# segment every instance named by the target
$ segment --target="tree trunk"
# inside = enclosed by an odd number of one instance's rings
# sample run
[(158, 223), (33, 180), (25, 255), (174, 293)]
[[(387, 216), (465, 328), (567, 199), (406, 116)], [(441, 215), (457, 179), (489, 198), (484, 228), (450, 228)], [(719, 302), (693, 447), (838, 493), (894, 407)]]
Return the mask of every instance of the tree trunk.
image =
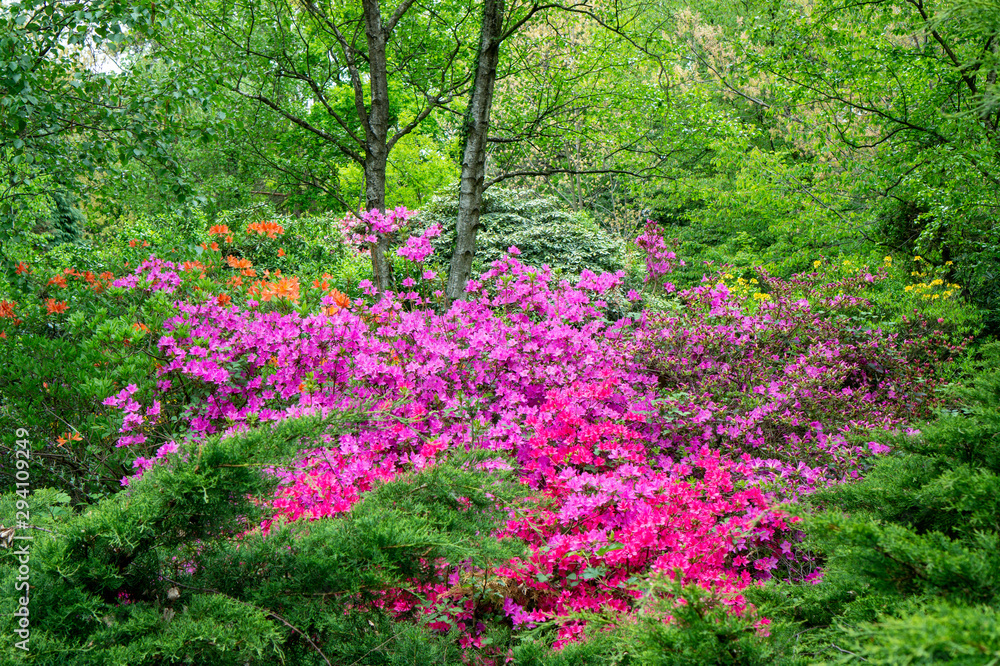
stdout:
[[(363, 0), (366, 39), (368, 44), (369, 82), (371, 99), (365, 126), (365, 209), (384, 211), (387, 161), (388, 152), (387, 143), (389, 115), (389, 104), (386, 55), (387, 34), (382, 24), (379, 0)], [(391, 289), (391, 265), (386, 257), (390, 238), (378, 233), (376, 243), (370, 247), (374, 283), (380, 293)]]
[(504, 7), (504, 0), (485, 0), (482, 23), (481, 37), (474, 83), (466, 118), (466, 138), (461, 167), (461, 179), (456, 227), (456, 239), (450, 266), (446, 294), (449, 301), (459, 300), (465, 298), (465, 289), (470, 276), (476, 245), (476, 236), (479, 228), (484, 186), (487, 134), (499, 59), (499, 51), (502, 35)]

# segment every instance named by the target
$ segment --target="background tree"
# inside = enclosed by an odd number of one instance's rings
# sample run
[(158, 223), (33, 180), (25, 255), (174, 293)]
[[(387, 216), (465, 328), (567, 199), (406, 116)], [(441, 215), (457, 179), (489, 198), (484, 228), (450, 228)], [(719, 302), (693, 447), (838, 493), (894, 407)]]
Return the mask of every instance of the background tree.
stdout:
[(0, 213), (0, 242), (11, 237), (16, 221), (21, 232), (29, 222), (20, 214), (31, 209), (30, 202), (54, 188), (79, 192), (84, 178), (130, 161), (143, 160), (162, 175), (163, 188), (183, 197), (188, 191), (182, 177), (182, 170), (172, 154), (171, 145), (180, 131), (192, 130), (185, 124), (184, 104), (204, 102), (199, 91), (164, 82), (163, 87), (147, 88), (139, 94), (129, 88), (128, 72), (114, 66), (101, 55), (128, 42), (130, 30), (140, 30), (157, 20), (153, 3), (136, 3), (126, 6), (112, 0), (61, 2), (54, 0), (24, 0), (0, 6)]
[[(178, 16), (169, 29), (156, 32), (157, 44), (167, 56), (211, 82), (250, 103), (255, 112), (266, 110), (272, 119), (294, 127), (300, 140), (339, 154), (337, 158), (358, 164), (364, 174), (364, 209), (385, 210), (387, 161), (396, 144), (464, 90), (468, 80), (466, 50), (471, 8), (465, 3), (436, 4), (404, 0), (390, 9), (375, 0), (365, 0), (358, 5), (310, 2), (302, 4), (274, 0), (177, 4)], [(390, 238), (380, 233), (372, 252), (373, 275), (380, 291), (390, 288), (390, 266), (385, 256)], [(309, 169), (298, 171), (295, 177), (323, 190), (349, 208), (335, 181), (314, 177)], [(271, 166), (290, 175), (293, 171), (273, 162)]]

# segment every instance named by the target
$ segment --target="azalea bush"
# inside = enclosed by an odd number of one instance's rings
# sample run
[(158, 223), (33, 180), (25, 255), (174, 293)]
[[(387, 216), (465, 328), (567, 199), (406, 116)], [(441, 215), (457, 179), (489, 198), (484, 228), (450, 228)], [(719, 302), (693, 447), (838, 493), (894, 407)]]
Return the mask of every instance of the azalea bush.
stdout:
[[(424, 478), (475, 455), (474, 474), (511, 479), (522, 492), (481, 496), (482, 477), (429, 499), (415, 515), (441, 515), (442, 540), (462, 523), (453, 512), (489, 509), (492, 523), (476, 529), (481, 545), (508, 544), (489, 556), (402, 549), (418, 567), (362, 563), (354, 556), (325, 563), (324, 580), (343, 580), (370, 565), (383, 573), (364, 588), (313, 582), (296, 590), (322, 597), (380, 627), (412, 627), (438, 649), (464, 651), (464, 659), (501, 660), (529, 634), (558, 649), (584, 638), (596, 614), (609, 613), (626, 624), (651, 601), (650, 579), (701, 591), (718, 612), (767, 633), (745, 593), (762, 580), (818, 580), (820, 560), (798, 546), (801, 531), (782, 505), (861, 475), (885, 448), (870, 435), (932, 413), (950, 362), (963, 349), (928, 322), (909, 336), (872, 327), (843, 326), (869, 305), (865, 293), (887, 279), (879, 270), (833, 280), (816, 273), (783, 280), (762, 272), (745, 285), (719, 274), (683, 291), (665, 281), (678, 261), (652, 225), (642, 232), (651, 283), (622, 295), (624, 274), (583, 271), (571, 281), (525, 264), (514, 246), (468, 286), (468, 298), (444, 308), (432, 257), (435, 228), (409, 227), (406, 211), (368, 215), (346, 230), (362, 248), (373, 230), (398, 234), (395, 254), (407, 271), (396, 292), (349, 297), (324, 275), (312, 280), (258, 265), (241, 251), (239, 232), (215, 224), (206, 229), (196, 259), (149, 257), (106, 282), (102, 293), (156, 310), (155, 332), (143, 338), (147, 365), (104, 386), (93, 411), (118, 416), (102, 446), (130, 464), (118, 481), (126, 489), (101, 504), (103, 530), (120, 518), (122, 497), (156, 498), (157, 489), (176, 482), (177, 502), (193, 502), (200, 488), (212, 488), (214, 503), (177, 522), (160, 506), (166, 541), (135, 524), (110, 548), (118, 573), (65, 582), (102, 613), (127, 604), (119, 639), (133, 641), (170, 584), (200, 591), (199, 615), (185, 619), (222, 627), (237, 607), (216, 572), (222, 551), (228, 567), (259, 561), (241, 580), (276, 571), (264, 562), (289, 547), (283, 566), (293, 566), (299, 535), (350, 532), (360, 506), (398, 482), (417, 493)], [(269, 638), (238, 658), (257, 661), (275, 649), (313, 654), (342, 649), (345, 625), (314, 609), (288, 620), (286, 583), (268, 574), (275, 583), (253, 587), (254, 631)], [(289, 432), (280, 455), (220, 453), (211, 481), (201, 478), (206, 453), (268, 440), (271, 432)], [(613, 298), (640, 301), (646, 292), (671, 300), (669, 313), (608, 317)], [(85, 570), (110, 571), (86, 549), (64, 551), (56, 534), (52, 554), (67, 553)], [(251, 222), (242, 233), (264, 244), (280, 239), (280, 223)], [(182, 625), (165, 623), (158, 640), (171, 641)]]
[[(36, 482), (61, 489), (80, 502), (118, 489), (137, 453), (117, 447), (120, 418), (101, 403), (109, 395), (130, 386), (138, 400), (154, 396), (158, 367), (164, 359), (156, 344), (164, 320), (177, 314), (177, 303), (210, 299), (220, 303), (253, 299), (266, 308), (316, 307), (333, 288), (320, 271), (299, 277), (257, 268), (239, 250), (256, 239), (276, 243), (285, 231), (278, 223), (265, 221), (239, 234), (208, 225), (192, 238), (201, 244), (169, 244), (179, 237), (137, 223), (115, 231), (107, 229), (109, 246), (93, 252), (83, 245), (61, 245), (44, 254), (26, 254), (26, 259), (15, 263), (0, 295), (0, 357), (4, 361), (0, 376), (0, 423), (10, 431), (27, 428), (43, 467), (37, 472)], [(179, 392), (166, 403), (165, 423), (203, 396)], [(12, 479), (13, 471), (0, 468), (4, 488)], [(292, 250), (303, 245), (294, 237), (286, 245)]]

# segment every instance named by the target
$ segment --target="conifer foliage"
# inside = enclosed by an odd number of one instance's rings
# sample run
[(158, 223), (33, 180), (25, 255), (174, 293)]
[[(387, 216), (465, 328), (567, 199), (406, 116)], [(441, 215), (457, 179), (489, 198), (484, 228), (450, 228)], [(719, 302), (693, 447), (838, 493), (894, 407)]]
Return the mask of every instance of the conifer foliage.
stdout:
[[(248, 531), (262, 515), (262, 497), (277, 481), (263, 471), (313, 438), (350, 431), (356, 415), (342, 414), (335, 419), (297, 418), (227, 438), (214, 437), (175, 453), (120, 493), (56, 527), (58, 533), (32, 550), (32, 655), (38, 663), (109, 664), (197, 663), (202, 664), (242, 664), (284, 659), (288, 663), (393, 663), (381, 656), (397, 652), (428, 664), (458, 647), (415, 626), (390, 624), (384, 590), (432, 577), (447, 562), (484, 569), (512, 553), (509, 545), (492, 537), (504, 506), (520, 494), (503, 473), (480, 471), (486, 456), (468, 456), (380, 486), (344, 517), (273, 527), (267, 535)], [(4, 631), (13, 632), (15, 598), (3, 595)], [(4, 567), (4, 584), (13, 589), (15, 568)], [(44, 515), (45, 506), (34, 506), (33, 514)]]
[(810, 504), (823, 510), (805, 520), (810, 544), (826, 558), (822, 583), (815, 586), (777, 588), (761, 594), (772, 602), (781, 597), (780, 605), (791, 620), (802, 623), (825, 658), (852, 659), (864, 658), (873, 663), (894, 664), (952, 663), (973, 664), (995, 663), (1000, 656), (1000, 631), (996, 630), (1000, 598), (1000, 395), (999, 348), (986, 347), (985, 371), (968, 386), (954, 391), (958, 407), (943, 412), (936, 420), (890, 438), (893, 454), (878, 459), (859, 484), (846, 484), (812, 496)]

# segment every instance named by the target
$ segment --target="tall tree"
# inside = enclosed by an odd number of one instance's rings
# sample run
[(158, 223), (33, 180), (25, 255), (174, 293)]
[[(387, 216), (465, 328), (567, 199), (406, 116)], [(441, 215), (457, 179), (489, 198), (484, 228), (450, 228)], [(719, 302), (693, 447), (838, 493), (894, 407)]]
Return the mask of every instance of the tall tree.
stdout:
[[(160, 47), (175, 60), (232, 93), (250, 101), (328, 145), (364, 169), (366, 210), (384, 210), (387, 162), (394, 145), (468, 88), (467, 51), (471, 8), (468, 3), (403, 0), (390, 8), (378, 0), (361, 0), (359, 4), (309, 1), (302, 3), (279, 0), (221, 0), (217, 2), (187, 2), (176, 5), (182, 19), (156, 35)], [(385, 255), (391, 238), (379, 233), (372, 249), (372, 265), (376, 286), (383, 291), (391, 287), (390, 265)], [(405, 122), (400, 122), (399, 109), (407, 104), (413, 112)]]
[[(572, 178), (575, 189), (574, 206), (583, 206), (581, 176), (653, 178), (689, 156), (693, 134), (665, 133), (650, 120), (661, 93), (659, 86), (662, 64), (648, 57), (627, 34), (636, 31), (644, 3), (622, 2), (607, 6), (585, 0), (557, 2), (525, 2), (506, 7), (503, 2), (485, 2), (475, 78), (467, 110), (456, 235), (447, 290), (449, 300), (462, 299), (473, 261), (483, 193), (490, 185), (513, 178)], [(499, 125), (490, 118), (499, 84), (503, 100)], [(511, 55), (500, 58), (501, 44)], [(642, 26), (654, 35), (656, 27)]]
[(470, 275), (476, 247), (476, 240), (481, 212), (485, 173), (487, 139), (500, 53), (500, 46), (504, 36), (504, 0), (485, 0), (481, 25), (480, 43), (472, 89), (465, 121), (465, 144), (463, 152), (458, 211), (456, 223), (456, 237), (449, 271), (446, 293), (448, 300), (462, 299)]

